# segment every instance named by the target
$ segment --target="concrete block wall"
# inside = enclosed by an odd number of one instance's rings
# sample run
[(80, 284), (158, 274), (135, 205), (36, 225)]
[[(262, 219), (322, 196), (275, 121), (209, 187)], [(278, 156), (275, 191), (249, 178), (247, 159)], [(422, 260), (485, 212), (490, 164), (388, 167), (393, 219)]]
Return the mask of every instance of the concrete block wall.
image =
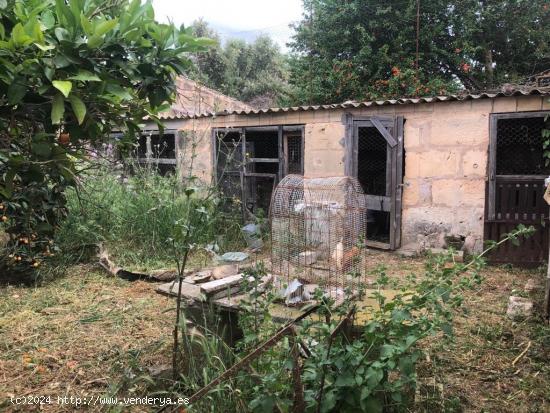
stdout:
[(402, 223), (402, 246), (418, 249), (433, 247), (443, 247), (445, 234), (464, 237), (469, 250), (478, 251), (482, 248), (485, 187), (489, 138), (489, 115), (492, 110), (490, 100), (460, 102), (443, 102), (429, 105), (424, 111), (406, 114), (404, 132), (405, 166)]
[[(344, 174), (344, 149), (345, 126), (342, 122), (345, 111), (358, 116), (380, 115), (403, 116), (405, 120), (404, 131), (405, 160), (402, 221), (402, 246), (416, 248), (443, 247), (445, 235), (464, 236), (468, 251), (480, 251), (483, 245), (483, 227), (489, 139), (489, 119), (491, 113), (550, 110), (550, 105), (544, 97), (528, 96), (408, 105), (397, 105), (348, 110), (339, 109), (295, 112), (282, 112), (250, 116), (234, 115), (186, 121), (180, 129), (197, 132), (196, 157), (194, 164), (196, 174), (206, 180), (210, 180), (213, 163), (210, 136), (210, 128), (305, 124), (305, 139), (304, 172), (308, 177), (337, 176)], [(182, 165), (189, 165), (188, 160), (182, 160)]]

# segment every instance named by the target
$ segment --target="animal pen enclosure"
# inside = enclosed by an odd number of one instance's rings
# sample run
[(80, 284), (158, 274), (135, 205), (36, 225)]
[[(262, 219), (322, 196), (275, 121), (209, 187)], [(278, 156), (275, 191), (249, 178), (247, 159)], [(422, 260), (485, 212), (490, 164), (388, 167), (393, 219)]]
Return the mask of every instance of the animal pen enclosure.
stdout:
[(364, 247), (367, 231), (366, 223), (367, 209), (364, 193), (358, 181), (351, 177), (308, 178), (298, 175), (287, 175), (279, 184), (274, 191), (270, 208), (272, 256), (272, 272), (287, 289), (292, 288), (292, 296), (286, 294), (287, 302), (296, 303), (307, 300), (317, 286), (323, 289), (327, 295), (337, 300), (357, 295), (364, 280), (366, 260)]

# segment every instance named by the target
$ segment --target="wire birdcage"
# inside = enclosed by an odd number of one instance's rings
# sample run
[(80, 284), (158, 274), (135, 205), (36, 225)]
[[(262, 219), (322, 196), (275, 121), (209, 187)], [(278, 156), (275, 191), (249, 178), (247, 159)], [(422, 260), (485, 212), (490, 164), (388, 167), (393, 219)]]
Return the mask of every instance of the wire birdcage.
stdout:
[(297, 303), (308, 300), (318, 286), (330, 297), (337, 300), (350, 299), (357, 295), (365, 279), (366, 253), (365, 243), (367, 231), (366, 224), (367, 207), (363, 191), (358, 181), (351, 177), (306, 178), (300, 175), (291, 174), (282, 179), (276, 188), (272, 196), (270, 211), (271, 233), (271, 257), (272, 271), (278, 281), (288, 292), (285, 297), (288, 303)]

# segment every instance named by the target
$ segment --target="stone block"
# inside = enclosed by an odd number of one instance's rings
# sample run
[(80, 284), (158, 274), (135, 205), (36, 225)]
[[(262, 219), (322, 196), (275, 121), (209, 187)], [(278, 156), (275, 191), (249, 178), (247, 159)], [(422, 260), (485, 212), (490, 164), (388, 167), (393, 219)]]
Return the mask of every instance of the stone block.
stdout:
[(432, 199), (434, 204), (439, 204), (451, 207), (468, 206), (483, 206), (485, 201), (485, 182), (482, 180), (463, 180), (444, 179), (440, 180), (432, 181)]
[(506, 315), (511, 319), (515, 321), (522, 320), (531, 316), (533, 312), (533, 303), (530, 299), (522, 297), (514, 296), (510, 296), (507, 310)]
[(431, 120), (416, 119), (414, 120), (409, 120), (405, 123), (404, 138), (404, 146), (406, 151), (412, 149), (412, 148), (416, 149), (424, 145), (428, 145), (430, 141), (431, 131)]
[(413, 179), (405, 181), (403, 188), (403, 197), (402, 202), (404, 207), (410, 206), (418, 204), (419, 200), (419, 184), (418, 179)]
[(528, 111), (540, 111), (542, 108), (542, 101), (545, 97), (537, 96), (525, 96), (523, 97), (521, 96), (517, 98), (517, 112)]
[(430, 144), (440, 146), (458, 146), (487, 144), (489, 140), (489, 118), (487, 113), (477, 113), (471, 112), (452, 116), (442, 117), (433, 121), (431, 127)]
[(538, 280), (531, 278), (527, 281), (527, 282), (524, 288), (524, 291), (529, 294), (533, 294), (544, 290), (544, 286), (542, 282)]
[(499, 113), (516, 112), (517, 108), (517, 97), (501, 97), (499, 98), (493, 99), (493, 106), (492, 113)]
[(432, 150), (423, 152), (410, 152), (406, 154), (405, 165), (405, 175), (407, 179), (418, 178), (441, 177), (457, 176), (459, 169), (460, 154), (452, 150), (446, 151), (436, 151)]
[(431, 181), (420, 179), (412, 179), (410, 180), (406, 180), (403, 189), (403, 206), (424, 205), (431, 204), (432, 200), (431, 193)]
[(462, 172), (464, 177), (469, 177), (486, 176), (487, 168), (487, 151), (476, 150), (474, 151), (468, 151), (462, 155)]

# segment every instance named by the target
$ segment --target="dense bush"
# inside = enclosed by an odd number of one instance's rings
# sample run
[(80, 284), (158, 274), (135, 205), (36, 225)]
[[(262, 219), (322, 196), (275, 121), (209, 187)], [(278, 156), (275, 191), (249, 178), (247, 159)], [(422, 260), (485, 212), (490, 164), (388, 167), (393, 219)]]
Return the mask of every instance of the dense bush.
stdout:
[(219, 200), (215, 192), (205, 197), (206, 188), (200, 191), (184, 187), (175, 175), (161, 176), (149, 167), (135, 167), (132, 175), (128, 176), (120, 169), (114, 171), (106, 166), (87, 171), (82, 177), (82, 183), (78, 190), (72, 189), (67, 192), (69, 215), (61, 227), (56, 239), (62, 251), (74, 259), (84, 256), (91, 246), (103, 243), (109, 252), (115, 256), (118, 265), (129, 265), (135, 267), (174, 266), (174, 251), (170, 241), (176, 238), (176, 233), (180, 228), (178, 223), (184, 218), (184, 212), (189, 207), (196, 214), (191, 214), (189, 224), (194, 225), (193, 220), (199, 221), (198, 213), (207, 213), (210, 219), (201, 221), (193, 232), (193, 243), (199, 246), (210, 246), (214, 249), (224, 250), (243, 247), (239, 217), (236, 213), (219, 211)]
[(7, 245), (0, 250), (0, 274), (25, 278), (51, 256), (53, 237), (67, 211), (64, 191), (77, 183), (74, 161), (84, 155), (84, 148), (90, 143), (100, 143), (108, 139), (113, 129), (125, 132), (117, 142), (122, 147), (131, 147), (140, 129), (140, 124), (145, 116), (158, 121), (155, 115), (173, 101), (175, 89), (173, 78), (190, 67), (187, 53), (202, 50), (209, 42), (195, 38), (182, 28), (156, 22), (151, 3), (138, 0), (107, 1), (103, 0), (6, 0), (0, 2), (0, 203), (2, 207), (0, 227), (9, 237)]

